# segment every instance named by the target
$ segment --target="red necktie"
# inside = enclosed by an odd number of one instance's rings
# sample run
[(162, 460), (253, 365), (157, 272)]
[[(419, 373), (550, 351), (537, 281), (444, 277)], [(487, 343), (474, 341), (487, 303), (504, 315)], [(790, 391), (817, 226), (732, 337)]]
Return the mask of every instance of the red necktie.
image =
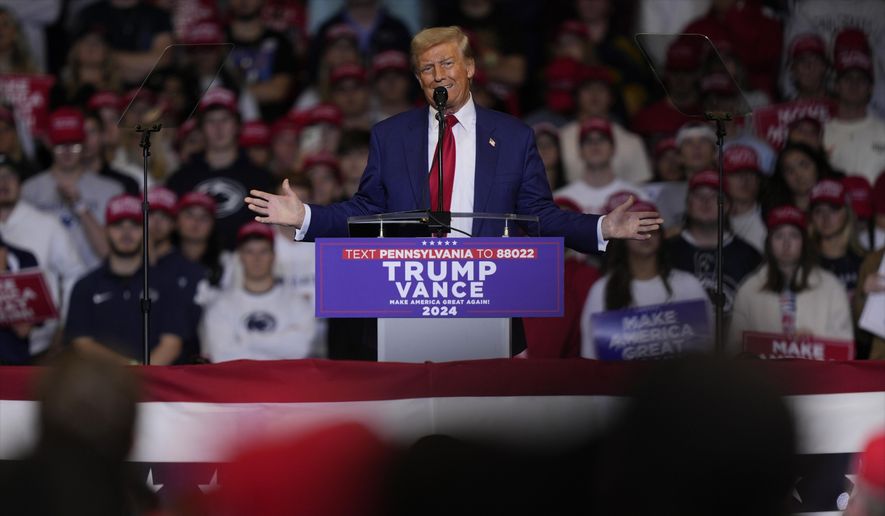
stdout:
[(449, 211), (450, 209), (455, 171), (456, 151), (452, 127), (459, 122), (453, 114), (448, 114), (445, 119), (446, 126), (443, 138), (442, 152), (443, 152), (443, 206), (442, 210), (437, 206), (438, 190), (438, 148), (434, 155), (432, 165), (429, 177), (429, 182), (432, 211)]

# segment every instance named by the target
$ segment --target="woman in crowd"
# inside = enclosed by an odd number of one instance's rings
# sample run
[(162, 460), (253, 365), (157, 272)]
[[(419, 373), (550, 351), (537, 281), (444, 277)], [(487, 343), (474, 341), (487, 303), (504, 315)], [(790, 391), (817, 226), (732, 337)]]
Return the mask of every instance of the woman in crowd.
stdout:
[(554, 191), (566, 185), (560, 145), (559, 131), (553, 124), (545, 122), (541, 122), (533, 125), (538, 151), (545, 167), (547, 177), (551, 190)]
[(741, 350), (744, 332), (757, 332), (805, 336), (812, 335), (825, 338), (844, 340), (853, 340), (852, 323), (847, 295), (843, 286), (835, 276), (817, 265), (813, 244), (807, 235), (806, 215), (796, 206), (784, 205), (771, 210), (767, 216), (768, 236), (766, 240), (765, 264), (747, 278), (737, 292), (733, 308), (729, 342), (736, 352)]
[(763, 210), (767, 211), (775, 207), (788, 204), (798, 207), (803, 211), (807, 212), (810, 206), (810, 197), (812, 188), (821, 180), (835, 175), (823, 153), (802, 143), (788, 143), (778, 156), (773, 174), (769, 183), (763, 203)]
[(828, 179), (820, 181), (811, 191), (810, 234), (818, 253), (820, 266), (835, 275), (845, 288), (850, 298), (856, 288), (859, 269), (864, 257), (864, 252), (858, 240), (854, 213), (849, 209), (846, 189), (841, 182)]
[[(672, 269), (666, 257), (663, 242), (663, 228), (646, 240), (612, 240), (607, 247), (604, 276), (591, 287), (581, 318), (581, 356), (587, 358), (597, 358), (597, 350), (594, 342), (591, 316), (600, 312), (672, 302), (702, 299), (709, 303), (706, 292), (698, 280), (689, 273)], [(631, 211), (658, 211), (655, 206), (640, 200), (631, 207)], [(708, 315), (712, 313), (708, 304)]]
[(207, 272), (206, 276), (210, 285), (215, 286), (221, 284), (224, 271), (222, 264), (221, 249), (215, 230), (215, 215), (216, 205), (214, 199), (209, 195), (196, 191), (185, 194), (180, 198), (176, 207), (176, 230), (173, 234), (173, 243), (187, 259), (205, 267)]
[(60, 80), (53, 89), (50, 101), (54, 106), (73, 105), (85, 106), (95, 92), (106, 91), (119, 91), (121, 85), (118, 71), (114, 64), (111, 49), (101, 33), (97, 31), (87, 31), (75, 38), (70, 47), (65, 65), (60, 74)]
[(38, 69), (32, 57), (25, 39), (25, 36), (13, 12), (0, 5), (0, 74), (31, 74), (38, 73)]

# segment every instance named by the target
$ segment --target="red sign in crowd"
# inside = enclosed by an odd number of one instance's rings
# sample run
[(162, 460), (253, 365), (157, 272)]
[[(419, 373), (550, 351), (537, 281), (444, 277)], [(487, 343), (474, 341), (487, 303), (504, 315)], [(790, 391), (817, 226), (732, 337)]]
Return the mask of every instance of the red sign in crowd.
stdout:
[(58, 313), (47, 286), (42, 273), (37, 269), (15, 273), (0, 275), (0, 326), (7, 326), (19, 323), (38, 323), (50, 319), (58, 319)]
[(854, 342), (822, 338), (814, 336), (807, 336), (746, 332), (743, 337), (744, 351), (758, 356), (764, 359), (774, 359), (795, 358), (821, 361), (842, 360), (854, 360)]

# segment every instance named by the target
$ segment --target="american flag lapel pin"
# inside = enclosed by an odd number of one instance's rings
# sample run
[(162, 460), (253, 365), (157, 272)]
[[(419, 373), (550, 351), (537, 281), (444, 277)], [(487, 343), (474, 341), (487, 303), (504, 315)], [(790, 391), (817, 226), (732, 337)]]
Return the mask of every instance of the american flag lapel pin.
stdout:
[(495, 146), (496, 148), (496, 141), (492, 138), (490, 137), (488, 141), (489, 145), (494, 148)]

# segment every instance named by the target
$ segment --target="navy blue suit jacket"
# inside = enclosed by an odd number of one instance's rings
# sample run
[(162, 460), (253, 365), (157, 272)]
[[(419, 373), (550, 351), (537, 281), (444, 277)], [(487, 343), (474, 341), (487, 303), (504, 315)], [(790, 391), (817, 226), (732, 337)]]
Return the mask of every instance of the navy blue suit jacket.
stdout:
[[(543, 165), (537, 150), (532, 129), (517, 119), (505, 114), (476, 106), (476, 162), (473, 212), (512, 213), (539, 216), (541, 234), (545, 236), (564, 236), (566, 246), (582, 252), (598, 252), (597, 233), (598, 216), (578, 214), (561, 210), (554, 203)], [(429, 209), (428, 164), (428, 107), (421, 107), (394, 116), (375, 125), (372, 129), (368, 162), (357, 193), (350, 200), (328, 206), (311, 205), (311, 220), (304, 239), (347, 236), (347, 218), (352, 216)], [(502, 236), (503, 222), (474, 219), (473, 236)]]

